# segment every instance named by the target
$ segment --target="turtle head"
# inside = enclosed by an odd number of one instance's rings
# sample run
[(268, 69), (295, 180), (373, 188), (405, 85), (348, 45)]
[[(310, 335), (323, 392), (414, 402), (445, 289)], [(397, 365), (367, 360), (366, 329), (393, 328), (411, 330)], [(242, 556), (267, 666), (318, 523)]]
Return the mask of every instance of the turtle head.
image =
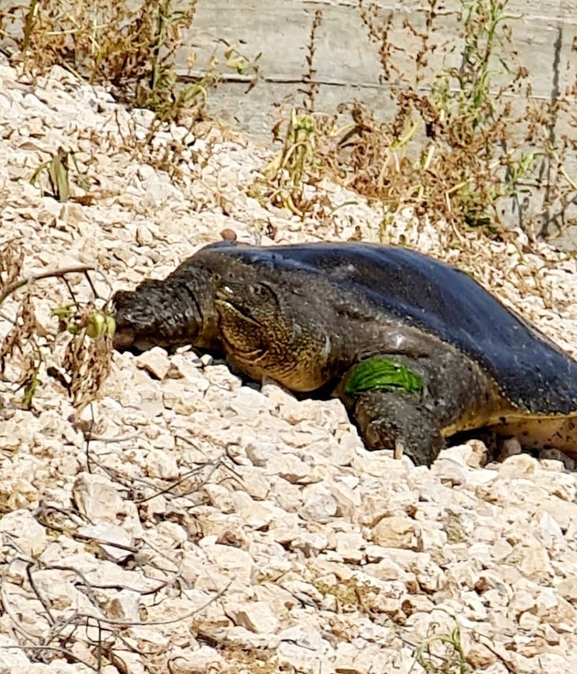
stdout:
[(273, 283), (224, 280), (216, 288), (215, 302), (221, 334), (228, 356), (243, 372), (256, 379), (267, 376), (292, 390), (304, 392), (316, 390), (328, 381), (327, 368), (331, 347), (330, 338), (315, 321), (300, 319), (303, 299)]
[(134, 349), (141, 351), (156, 346), (167, 347), (193, 343), (202, 328), (202, 316), (196, 299), (182, 284), (156, 280), (146, 280), (133, 291), (117, 291), (113, 297), (114, 315), (116, 326), (114, 337), (114, 347), (120, 350)]

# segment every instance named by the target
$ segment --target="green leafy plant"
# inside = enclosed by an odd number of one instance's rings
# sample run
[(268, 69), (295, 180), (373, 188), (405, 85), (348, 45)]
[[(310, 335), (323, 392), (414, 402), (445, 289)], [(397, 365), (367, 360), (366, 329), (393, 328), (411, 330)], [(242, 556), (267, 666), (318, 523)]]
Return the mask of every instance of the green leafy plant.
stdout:
[[(412, 674), (418, 665), (427, 674), (472, 674), (473, 670), (467, 663), (465, 653), (461, 641), (461, 635), (458, 625), (451, 633), (435, 634), (429, 637), (416, 649), (414, 661), (407, 674)], [(439, 645), (445, 647), (444, 652), (432, 652), (432, 648)]]
[[(82, 189), (87, 190), (89, 185), (80, 171), (73, 152), (68, 152), (61, 148), (57, 152), (51, 156), (49, 160), (43, 163), (35, 170), (30, 181), (32, 185), (39, 187), (42, 195), (46, 194), (61, 202), (67, 202), (70, 196), (70, 180), (71, 176), (70, 161), (74, 164), (76, 181)], [(46, 175), (49, 187), (48, 191), (45, 190), (40, 180), (42, 175)]]
[(265, 177), (269, 178), (274, 185), (269, 197), (272, 203), (289, 208), (294, 213), (302, 216), (304, 179), (311, 174), (313, 163), (315, 159), (316, 135), (316, 125), (313, 116), (305, 112), (301, 113), (296, 109), (292, 109), (289, 121), (287, 125), (282, 149), (279, 157), (272, 161), (264, 170)]
[(375, 390), (393, 390), (397, 388), (401, 388), (408, 392), (414, 392), (422, 390), (423, 386), (422, 378), (405, 365), (387, 357), (375, 357), (364, 361), (354, 368), (348, 377), (345, 386), (345, 394), (351, 397), (356, 397), (363, 393)]

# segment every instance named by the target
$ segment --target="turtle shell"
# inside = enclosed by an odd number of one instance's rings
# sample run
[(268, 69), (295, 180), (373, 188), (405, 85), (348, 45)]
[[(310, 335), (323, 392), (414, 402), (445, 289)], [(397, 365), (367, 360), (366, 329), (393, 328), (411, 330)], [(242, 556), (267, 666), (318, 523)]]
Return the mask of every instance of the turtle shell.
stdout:
[(283, 245), (268, 247), (219, 242), (206, 247), (199, 251), (220, 249), (223, 254), (241, 258), (244, 263), (262, 267), (266, 277), (277, 268), (321, 276), (325, 281), (363, 298), (385, 314), (422, 329), (459, 349), (477, 363), (493, 379), (504, 396), (514, 405), (535, 415), (567, 415), (577, 412), (577, 363), (537, 329), (508, 309), (471, 277), (451, 266), (406, 248), (362, 243), (322, 243)]

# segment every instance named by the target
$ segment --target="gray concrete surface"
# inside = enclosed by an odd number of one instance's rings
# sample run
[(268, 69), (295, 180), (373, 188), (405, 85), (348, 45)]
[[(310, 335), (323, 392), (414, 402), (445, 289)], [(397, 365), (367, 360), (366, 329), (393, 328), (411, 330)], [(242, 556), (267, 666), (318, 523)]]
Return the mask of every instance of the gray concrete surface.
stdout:
[[(210, 54), (222, 52), (221, 39), (236, 45), (249, 57), (261, 52), (259, 84), (251, 94), (242, 96), (243, 86), (233, 78), (211, 97), (216, 107), (223, 107), (223, 113), (250, 129), (256, 135), (266, 135), (270, 129), (268, 101), (298, 100), (298, 86), (306, 69), (307, 46), (315, 10), (320, 9), (324, 15), (317, 36), (314, 66), (319, 87), (319, 107), (333, 102), (357, 98), (377, 105), (386, 101), (389, 83), (380, 81), (382, 76), (377, 45), (369, 39), (360, 17), (358, 0), (327, 0), (320, 2), (301, 0), (199, 0), (195, 22), (188, 43), (198, 54), (198, 66), (206, 65)], [(536, 1), (510, 0), (510, 14), (520, 19), (510, 21), (520, 61), (530, 70), (535, 96), (549, 100), (556, 90), (563, 92), (566, 87), (574, 86), (577, 73), (577, 4), (569, 0), (550, 0), (546, 17)], [(459, 63), (458, 25), (456, 20), (457, 0), (446, 0), (436, 39), (440, 45), (454, 46), (456, 51), (448, 62)], [(393, 9), (397, 27), (407, 17), (417, 26), (425, 24), (419, 0), (409, 0), (398, 4), (376, 0), (383, 13)], [(408, 54), (397, 57), (399, 63), (410, 71), (417, 41), (408, 42), (405, 35), (402, 44)], [(439, 71), (445, 61), (440, 53), (430, 61), (430, 70)], [(179, 67), (184, 72), (184, 54), (180, 54)]]
[[(269, 140), (271, 128), (284, 107), (300, 103), (303, 75), (307, 72), (306, 59), (312, 23), (316, 9), (322, 10), (322, 20), (317, 32), (313, 65), (317, 86), (316, 107), (318, 111), (333, 112), (339, 103), (355, 100), (362, 101), (384, 119), (391, 114), (390, 82), (383, 79), (377, 44), (369, 38), (367, 28), (363, 24), (358, 0), (199, 0), (194, 27), (187, 39), (187, 48), (177, 55), (178, 70), (184, 75), (187, 52), (191, 49), (196, 53), (197, 75), (213, 55), (223, 55), (222, 39), (237, 47), (249, 59), (261, 52), (259, 80), (255, 88), (246, 93), (247, 82), (235, 75), (225, 78), (209, 97), (209, 109), (211, 113), (243, 128), (256, 138)], [(563, 96), (575, 108), (577, 89), (577, 2), (573, 0), (551, 0), (545, 4), (536, 0), (510, 0), (508, 11), (513, 18), (509, 21), (519, 62), (528, 69), (535, 99), (552, 102)], [(393, 10), (395, 18), (391, 39), (407, 51), (397, 53), (396, 61), (404, 72), (411, 73), (419, 42), (399, 29), (407, 17), (415, 27), (425, 26), (419, 0), (396, 3), (379, 0), (372, 4), (384, 13)], [(444, 65), (459, 64), (461, 46), (457, 18), (458, 0), (446, 0), (439, 8), (435, 40), (441, 46), (429, 61), (429, 70), (438, 72)], [(547, 234), (558, 238), (559, 245), (577, 248), (577, 222), (574, 209), (563, 209), (558, 204), (548, 211)], [(549, 132), (553, 143), (565, 133), (577, 141), (577, 128), (570, 125), (571, 114), (561, 113), (551, 121)], [(547, 189), (542, 185), (531, 189), (530, 195), (520, 207), (524, 219), (541, 210)], [(577, 182), (577, 153), (574, 149), (567, 158), (565, 169)], [(519, 204), (512, 202), (504, 215), (508, 222), (519, 222)], [(525, 97), (520, 93), (512, 103), (522, 112), (525, 105)], [(547, 162), (542, 162), (541, 173), (544, 180), (548, 172)], [(563, 226), (563, 235), (557, 236), (559, 226)], [(511, 133), (521, 133), (524, 129), (511, 129)]]

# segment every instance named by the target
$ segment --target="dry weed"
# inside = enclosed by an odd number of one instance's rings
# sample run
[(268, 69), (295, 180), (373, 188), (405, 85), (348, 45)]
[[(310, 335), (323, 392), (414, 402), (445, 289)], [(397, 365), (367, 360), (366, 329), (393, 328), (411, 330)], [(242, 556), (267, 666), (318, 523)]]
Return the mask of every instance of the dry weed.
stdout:
[(183, 3), (176, 0), (136, 0), (130, 3), (120, 0), (28, 0), (28, 4), (0, 12), (0, 35), (6, 35), (8, 24), (23, 24), (22, 32), (14, 38), (19, 51), (17, 57), (30, 75), (46, 74), (53, 65), (64, 67), (76, 76), (92, 83), (98, 83), (110, 88), (117, 99), (131, 107), (151, 109), (156, 114), (146, 141), (152, 139), (160, 128), (168, 122), (185, 119), (188, 124), (203, 118), (208, 92), (219, 82), (222, 70), (232, 71), (250, 77), (249, 87), (254, 86), (258, 77), (258, 62), (260, 54), (251, 59), (244, 56), (234, 45), (222, 40), (222, 55), (220, 62), (215, 53), (201, 74), (192, 72), (196, 62), (195, 52), (189, 48), (186, 60), (189, 72), (186, 76), (177, 73), (175, 61), (177, 53), (184, 49), (185, 35), (192, 29), (198, 0)]
[(61, 2), (57, 0), (30, 0), (24, 20), (24, 30), (20, 44), (24, 66), (32, 73), (44, 73), (53, 65), (63, 66), (78, 76), (91, 82), (111, 85), (117, 96), (138, 107), (147, 107), (157, 111), (163, 119), (175, 105), (172, 91), (176, 78), (172, 59), (177, 49), (181, 47), (181, 32), (192, 25), (197, 2), (191, 1), (185, 11), (174, 9), (172, 0), (150, 0), (146, 2), (127, 3), (119, 0), (78, 0), (74, 2)]
[[(6, 300), (11, 299), (10, 315), (3, 311), (2, 316), (12, 326), (5, 335), (0, 346), (0, 375), (13, 386), (15, 392), (21, 391), (20, 404), (27, 409), (32, 408), (35, 394), (43, 382), (41, 375), (45, 374), (56, 379), (65, 387), (75, 407), (81, 409), (97, 397), (110, 368), (114, 322), (105, 309), (99, 310), (92, 304), (81, 306), (76, 302), (68, 285), (72, 302), (64, 308), (58, 307), (52, 311), (59, 319), (59, 330), (47, 331), (36, 318), (34, 283), (42, 279), (53, 278), (65, 279), (67, 274), (88, 271), (87, 266), (43, 272), (30, 277), (24, 277), (22, 273), (23, 256), (14, 241), (0, 250), (0, 306), (3, 310)], [(64, 330), (70, 335), (62, 354), (61, 341), (56, 338)]]
[[(319, 196), (305, 190), (308, 185), (312, 185), (322, 177), (323, 165), (319, 160), (317, 145), (319, 138), (323, 136), (319, 131), (319, 125), (325, 116), (317, 116), (304, 110), (300, 111), (293, 109), (286, 129), (281, 152), (263, 171), (266, 182), (256, 182), (250, 189), (251, 196), (269, 199), (272, 204), (290, 209), (294, 213), (301, 217), (311, 212)], [(276, 133), (280, 133), (280, 126), (276, 126)]]
[(306, 189), (308, 185), (313, 185), (326, 173), (327, 163), (321, 160), (322, 154), (317, 146), (332, 135), (332, 117), (315, 112), (315, 102), (318, 85), (315, 80), (314, 60), (318, 30), (323, 20), (322, 10), (316, 9), (309, 37), (305, 59), (307, 69), (303, 75), (303, 108), (292, 108), (288, 121), (281, 119), (273, 126), (273, 140), (282, 142), (282, 148), (278, 157), (268, 164), (263, 171), (264, 181), (257, 180), (249, 189), (249, 195), (262, 200), (269, 200), (272, 204), (287, 208), (302, 218), (315, 210), (326, 213), (331, 209), (329, 201)]
[[(62, 367), (68, 378), (67, 389), (74, 406), (80, 410), (97, 398), (100, 390), (109, 373), (112, 355), (112, 336), (114, 332), (114, 321), (111, 315), (105, 311), (98, 311), (93, 304), (81, 308), (75, 307), (76, 311), (71, 317), (72, 322), (67, 329), (73, 334), (66, 347), (62, 361)], [(73, 330), (70, 325), (74, 326)]]
[[(441, 44), (437, 27), (451, 14), (436, 0), (423, 0), (419, 11), (408, 15), (383, 9), (376, 4), (359, 0), (358, 7), (369, 38), (377, 44), (381, 63), (383, 90), (390, 93), (387, 119), (377, 121), (371, 112), (356, 102), (339, 107), (338, 114), (348, 113), (353, 122), (337, 129), (334, 116), (320, 115), (314, 111), (315, 90), (313, 61), (317, 29), (323, 15), (316, 15), (310, 34), (306, 72), (303, 76), (305, 99), (302, 107), (293, 111), (284, 125), (283, 145), (278, 158), (265, 171), (269, 190), (259, 187), (261, 194), (303, 216), (312, 208), (315, 200), (302, 198), (321, 176), (328, 175), (383, 207), (382, 239), (388, 239), (387, 227), (409, 211), (416, 221), (428, 220), (449, 233), (476, 229), (479, 236), (507, 237), (503, 212), (515, 211), (519, 227), (531, 237), (556, 234), (568, 220), (571, 205), (577, 201), (577, 185), (563, 168), (567, 153), (576, 149), (577, 144), (568, 135), (552, 139), (551, 130), (560, 114), (568, 115), (570, 124), (577, 128), (577, 115), (569, 108), (569, 91), (551, 104), (534, 99), (528, 71), (517, 60), (510, 24), (514, 19), (507, 11), (508, 0), (462, 0), (456, 21), (461, 30), (457, 43)], [(536, 203), (538, 190), (543, 196), (543, 206), (529, 219), (525, 213), (529, 199)]]
[[(5, 375), (8, 359), (22, 357), (24, 352), (23, 345), (24, 336), (34, 324), (34, 316), (29, 295), (26, 294), (18, 306), (15, 317), (12, 321), (12, 327), (5, 336), (0, 347), (0, 374)], [(9, 290), (17, 284), (22, 271), (24, 256), (16, 242), (12, 241), (4, 246), (0, 253), (0, 307), (9, 294)]]
[[(189, 149), (196, 135), (193, 131), (206, 116), (205, 109), (210, 91), (218, 85), (224, 72), (232, 71), (246, 80), (250, 90), (258, 80), (260, 54), (248, 58), (233, 44), (221, 39), (202, 71), (196, 68), (196, 55), (192, 48), (186, 49), (186, 74), (177, 72), (177, 54), (182, 54), (195, 17), (197, 0), (184, 4), (175, 0), (137, 0), (128, 4), (122, 0), (28, 0), (27, 5), (14, 7), (9, 11), (0, 11), (0, 36), (13, 35), (19, 52), (14, 57), (32, 77), (45, 74), (55, 65), (62, 66), (79, 78), (106, 86), (119, 101), (132, 108), (144, 108), (154, 112), (144, 134), (132, 118), (127, 127), (117, 120), (117, 131), (106, 138), (95, 138), (96, 145), (109, 144), (112, 151), (127, 152), (136, 160), (165, 171), (176, 180), (182, 178), (182, 168), (191, 164)], [(60, 150), (35, 171), (31, 181), (59, 201), (65, 201), (69, 198), (71, 178), (85, 191), (87, 184), (77, 166), (73, 153)], [(180, 132), (170, 141), (174, 123), (190, 130), (184, 138)], [(76, 200), (90, 200), (91, 195), (70, 197)], [(23, 28), (19, 34), (15, 27), (20, 24)]]

